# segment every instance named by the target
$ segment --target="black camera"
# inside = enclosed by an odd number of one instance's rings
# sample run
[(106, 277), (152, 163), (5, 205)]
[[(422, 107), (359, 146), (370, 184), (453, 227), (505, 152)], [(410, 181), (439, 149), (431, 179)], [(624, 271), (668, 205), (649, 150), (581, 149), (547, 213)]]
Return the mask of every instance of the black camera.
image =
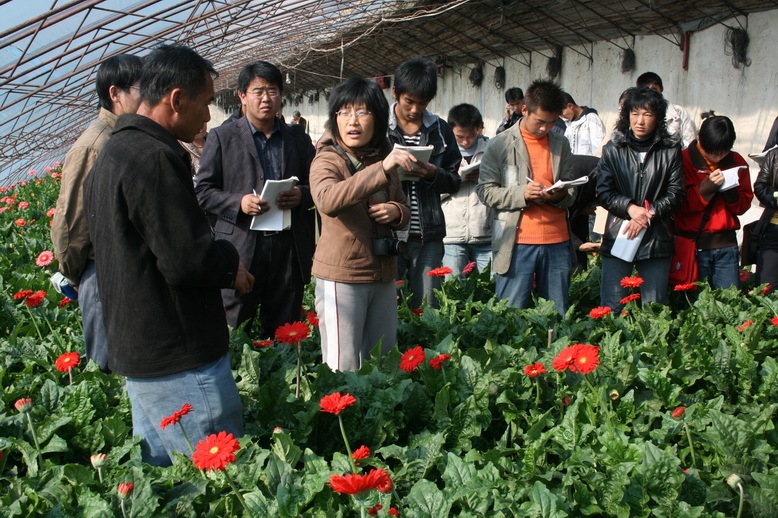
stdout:
[(385, 238), (372, 238), (372, 250), (374, 255), (379, 256), (397, 256), (403, 254), (406, 250), (406, 242), (395, 238)]

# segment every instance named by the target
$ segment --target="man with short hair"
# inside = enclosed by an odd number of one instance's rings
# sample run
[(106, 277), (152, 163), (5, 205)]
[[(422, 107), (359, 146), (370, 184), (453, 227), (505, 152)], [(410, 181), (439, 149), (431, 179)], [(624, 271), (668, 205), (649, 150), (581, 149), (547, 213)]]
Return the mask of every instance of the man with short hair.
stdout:
[[(668, 133), (672, 135), (678, 135), (681, 137), (684, 149), (688, 147), (690, 143), (696, 139), (697, 133), (696, 127), (688, 113), (684, 108), (679, 105), (672, 104), (669, 100), (665, 99), (667, 106), (667, 110), (665, 119)], [(636, 83), (636, 87), (649, 87), (663, 94), (663, 85), (661, 77), (657, 74), (653, 72), (645, 72), (638, 77)]]
[(558, 180), (572, 180), (573, 174), (570, 146), (565, 138), (551, 131), (565, 105), (562, 90), (554, 82), (537, 80), (528, 89), (519, 124), (491, 140), (481, 162), (479, 182), (476, 189), (481, 201), (494, 210), (494, 222), (492, 242), (493, 254), (493, 269), (496, 274), (496, 297), (518, 308), (527, 308), (535, 279), (540, 297), (553, 301), (558, 312), (564, 316), (568, 308), (570, 275), (572, 268), (571, 249), (566, 210), (575, 200), (575, 188), (547, 190)]
[(444, 240), (444, 253), (443, 266), (452, 268), (452, 275), (459, 275), (468, 263), (475, 262), (479, 272), (484, 270), (491, 261), (491, 237), (492, 219), (491, 210), (480, 201), (475, 190), (479, 175), (478, 167), (463, 173), (462, 168), (479, 163), (486, 148), (488, 139), (481, 134), (484, 126), (482, 115), (476, 107), (470, 104), (459, 104), (449, 111), (447, 121), (451, 127), (462, 157), (460, 164), (461, 187), (456, 193), (440, 195), (446, 224), (446, 236)]
[(210, 121), (209, 106), (214, 97), (213, 65), (189, 48), (169, 45), (159, 47), (145, 58), (140, 84), (142, 101), (137, 113), (119, 116), (114, 132), (84, 184), (84, 203), (96, 258), (97, 274), (109, 340), (109, 368), (126, 377), (126, 387), (132, 406), (133, 432), (141, 436), (142, 460), (158, 467), (172, 464), (173, 452), (190, 453), (179, 426), (160, 427), (162, 420), (190, 404), (192, 410), (186, 419), (186, 429), (193, 442), (222, 430), (240, 437), (243, 431), (242, 406), (230, 367), (229, 338), (219, 288), (232, 288), (239, 292), (249, 292), (254, 280), (243, 267), (233, 244), (212, 238), (210, 226), (194, 195), (190, 157), (178, 141), (191, 142), (204, 122)]
[(513, 87), (506, 90), (505, 95), (506, 104), (505, 111), (505, 116), (501, 123), (497, 129), (495, 134), (499, 134), (511, 127), (521, 118), (522, 108), (524, 104), (524, 94), (521, 88), (517, 87)]
[(402, 185), (411, 209), (411, 220), (403, 235), (407, 240), (406, 252), (398, 257), (399, 277), (406, 275), (411, 293), (410, 305), (417, 309), (425, 298), (431, 307), (438, 307), (433, 291), (440, 287), (441, 277), (428, 275), (429, 271), (441, 266), (444, 253), (443, 239), (447, 233), (439, 195), (457, 192), (461, 182), (458, 172), (461, 156), (451, 128), (446, 122), (425, 109), (437, 93), (437, 72), (434, 62), (421, 58), (414, 58), (403, 63), (396, 69), (393, 90), (395, 102), (390, 108), (389, 137), (391, 142), (406, 146), (433, 146), (429, 163), (420, 163), (418, 168), (403, 172), (405, 176), (418, 179), (403, 181)]
[(561, 116), (566, 126), (565, 136), (570, 143), (571, 150), (574, 155), (598, 155), (605, 135), (605, 126), (595, 110), (586, 106), (579, 106), (568, 92), (564, 93), (566, 104)]
[(75, 142), (66, 155), (62, 168), (62, 181), (50, 233), (59, 270), (78, 291), (86, 353), (87, 357), (95, 362), (102, 371), (108, 372), (108, 360), (107, 339), (103, 318), (103, 311), (98, 290), (95, 272), (94, 251), (90, 238), (82, 198), (82, 186), (95, 161), (110, 138), (118, 116), (127, 113), (135, 113), (140, 103), (139, 83), (142, 65), (141, 57), (120, 53), (103, 61), (97, 70), (96, 87), (100, 107), (98, 116)]
[(300, 112), (296, 110), (293, 113), (293, 118), (291, 124), (301, 125), (305, 130), (305, 133), (308, 133), (309, 128), (308, 127), (308, 123), (306, 119), (302, 117)]
[[(266, 60), (247, 64), (240, 72), (236, 88), (246, 116), (211, 131), (203, 151), (195, 189), (202, 209), (217, 217), (214, 229), (216, 238), (230, 241), (237, 249), (242, 261), (256, 279), (255, 290), (241, 296), (228, 289), (222, 292), (228, 323), (236, 328), (246, 323), (245, 332), (250, 332), (258, 307), (263, 336), (273, 336), (277, 328), (287, 323), (299, 320), (304, 289), (310, 280), (314, 245), (314, 210), (309, 185), (309, 168), (314, 155), (314, 148), (302, 125), (286, 125), (275, 115), (280, 111), (284, 83), (280, 70)], [(252, 218), (266, 211), (291, 210), (291, 228), (277, 231), (250, 230)], [(284, 180), (295, 176), (300, 180), (297, 185), (283, 192), (275, 200), (259, 198), (266, 180)]]

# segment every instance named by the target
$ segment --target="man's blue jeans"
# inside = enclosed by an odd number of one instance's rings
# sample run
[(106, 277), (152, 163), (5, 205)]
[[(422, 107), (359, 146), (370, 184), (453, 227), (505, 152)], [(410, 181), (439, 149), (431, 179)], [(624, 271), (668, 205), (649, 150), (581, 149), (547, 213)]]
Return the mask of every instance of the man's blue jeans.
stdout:
[(440, 289), (441, 283), (441, 277), (427, 275), (430, 270), (441, 267), (444, 254), (444, 246), (442, 240), (425, 242), (409, 240), (407, 243), (406, 252), (398, 257), (398, 279), (407, 276), (408, 286), (411, 293), (410, 308), (419, 308), (426, 297), (429, 307), (438, 307), (437, 300), (434, 294), (434, 289)]
[(103, 320), (103, 309), (98, 290), (97, 279), (94, 261), (87, 261), (86, 265), (79, 284), (79, 304), (82, 314), (82, 322), (84, 333), (86, 356), (97, 364), (102, 371), (108, 372), (108, 339)]
[(724, 248), (704, 250), (697, 250), (698, 276), (700, 281), (707, 279), (712, 288), (720, 288), (739, 287), (739, 252), (737, 246), (729, 246)]
[(172, 466), (173, 450), (189, 456), (190, 452), (182, 433), (180, 424), (169, 425), (164, 431), (159, 427), (162, 419), (171, 415), (187, 403), (193, 407), (189, 414), (180, 418), (193, 447), (208, 435), (224, 431), (231, 433), (237, 438), (243, 435), (242, 405), (230, 367), (229, 355), (225, 355), (218, 360), (199, 368), (160, 377), (148, 378), (126, 377), (126, 385), (132, 408), (133, 433), (142, 437), (142, 461), (155, 466)]
[(496, 275), (496, 296), (497, 300), (508, 299), (509, 304), (521, 309), (528, 307), (531, 293), (536, 279), (538, 294), (541, 298), (554, 301), (556, 310), (563, 316), (567, 311), (569, 304), (569, 291), (572, 263), (569, 240), (561, 243), (541, 245), (515, 244), (513, 248), (510, 267), (507, 273), (503, 275)]
[(492, 256), (492, 252), (491, 243), (481, 243), (477, 244), (444, 244), (444, 251), (443, 266), (448, 267), (452, 269), (452, 274), (446, 277), (457, 276), (461, 273), (465, 266), (471, 262), (475, 262), (478, 272), (482, 272), (490, 263)]
[(603, 256), (602, 261), (601, 294), (601, 305), (609, 307), (616, 311), (620, 311), (624, 305), (619, 302), (630, 293), (629, 289), (621, 286), (621, 278), (632, 276), (633, 268), (637, 269), (638, 275), (645, 281), (640, 287), (641, 303), (658, 302), (662, 304), (667, 304), (668, 280), (672, 257), (649, 259), (634, 262), (627, 262), (617, 258)]

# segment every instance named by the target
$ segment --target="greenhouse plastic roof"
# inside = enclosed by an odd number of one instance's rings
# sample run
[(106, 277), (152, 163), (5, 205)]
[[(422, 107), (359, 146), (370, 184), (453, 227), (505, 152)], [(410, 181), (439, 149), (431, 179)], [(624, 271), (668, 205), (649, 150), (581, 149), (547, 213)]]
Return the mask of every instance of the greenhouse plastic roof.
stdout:
[(215, 84), (223, 104), (229, 104), (238, 71), (246, 63), (262, 58), (276, 63), (290, 79), (285, 91), (288, 101), (306, 94), (316, 94), (338, 82), (341, 77), (391, 75), (395, 66), (413, 54), (425, 55), (444, 67), (500, 57), (522, 61), (521, 54), (536, 51), (553, 56), (561, 47), (575, 45), (580, 49), (593, 42), (605, 40), (625, 49), (633, 45), (635, 35), (656, 33), (681, 46), (683, 31), (699, 29), (733, 16), (778, 7), (777, 1), (749, 0), (493, 0), (417, 1), (402, 0), (142, 0), (0, 0), (0, 186), (22, 179), (30, 168), (40, 169), (62, 158), (70, 145), (96, 115), (95, 70), (101, 61), (115, 54), (130, 53), (143, 56), (162, 43), (187, 44), (212, 61), (221, 75)]

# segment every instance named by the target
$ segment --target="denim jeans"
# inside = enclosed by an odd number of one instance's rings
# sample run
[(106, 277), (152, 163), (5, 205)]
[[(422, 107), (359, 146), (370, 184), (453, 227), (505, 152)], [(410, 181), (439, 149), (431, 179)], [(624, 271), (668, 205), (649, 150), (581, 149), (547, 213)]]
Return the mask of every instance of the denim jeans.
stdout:
[(640, 287), (641, 303), (657, 302), (667, 305), (668, 280), (672, 257), (650, 259), (633, 262), (627, 262), (617, 258), (603, 256), (602, 261), (601, 294), (600, 292), (601, 305), (609, 307), (616, 311), (620, 311), (624, 305), (619, 302), (630, 293), (629, 289), (622, 287), (620, 283), (622, 278), (632, 276), (633, 267), (637, 269), (638, 275), (645, 281)]
[(103, 309), (98, 290), (97, 280), (94, 261), (87, 261), (86, 265), (79, 284), (79, 306), (81, 310), (86, 354), (87, 358), (95, 362), (102, 371), (109, 372), (108, 365), (108, 339), (103, 320)]
[(142, 458), (144, 462), (157, 466), (172, 466), (173, 450), (190, 456), (190, 452), (183, 435), (180, 424), (169, 425), (164, 431), (159, 426), (162, 419), (171, 415), (187, 403), (193, 407), (189, 414), (180, 419), (194, 448), (207, 435), (225, 431), (239, 438), (243, 433), (242, 405), (230, 367), (229, 355), (225, 355), (218, 360), (199, 368), (160, 377), (148, 378), (126, 377), (126, 385), (132, 408), (133, 434), (141, 436)]
[(700, 281), (707, 280), (712, 288), (720, 288), (739, 287), (739, 251), (737, 246), (729, 246), (724, 248), (704, 250), (697, 250), (698, 278)]
[(438, 306), (434, 293), (434, 289), (440, 289), (441, 283), (441, 278), (437, 276), (430, 276), (426, 273), (441, 266), (444, 254), (444, 246), (442, 240), (424, 242), (411, 240), (407, 242), (406, 252), (398, 257), (398, 278), (407, 277), (408, 287), (411, 293), (410, 304), (411, 308), (417, 308), (421, 306), (422, 300), (426, 299), (429, 306), (434, 307)]
[(503, 275), (496, 275), (496, 296), (497, 300), (508, 299), (509, 304), (521, 309), (528, 307), (533, 285), (537, 281), (538, 295), (547, 300), (553, 300), (557, 311), (564, 316), (569, 306), (569, 289), (572, 264), (569, 240), (561, 243), (542, 245), (515, 244), (512, 251), (511, 264), (507, 273)]
[(479, 243), (477, 244), (445, 244), (444, 249), (443, 266), (448, 267), (452, 269), (452, 274), (446, 278), (459, 275), (466, 265), (475, 261), (478, 272), (482, 272), (490, 263), (492, 256), (492, 252), (491, 243)]

